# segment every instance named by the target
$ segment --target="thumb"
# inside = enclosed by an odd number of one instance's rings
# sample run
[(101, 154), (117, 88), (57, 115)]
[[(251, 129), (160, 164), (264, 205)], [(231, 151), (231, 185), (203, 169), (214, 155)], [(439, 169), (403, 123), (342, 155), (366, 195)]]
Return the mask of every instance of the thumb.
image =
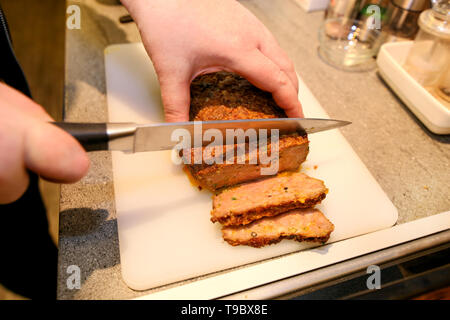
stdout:
[(87, 154), (81, 146), (72, 136), (55, 126), (47, 122), (36, 121), (25, 131), (24, 142), (24, 161), (27, 168), (37, 173), (44, 178), (51, 181), (62, 183), (70, 183), (78, 181), (87, 173), (89, 166), (89, 160)]
[(189, 120), (190, 92), (190, 82), (188, 79), (184, 80), (177, 79), (173, 77), (168, 77), (170, 78), (161, 79), (160, 84), (162, 100), (164, 105), (165, 118), (167, 122), (183, 122)]

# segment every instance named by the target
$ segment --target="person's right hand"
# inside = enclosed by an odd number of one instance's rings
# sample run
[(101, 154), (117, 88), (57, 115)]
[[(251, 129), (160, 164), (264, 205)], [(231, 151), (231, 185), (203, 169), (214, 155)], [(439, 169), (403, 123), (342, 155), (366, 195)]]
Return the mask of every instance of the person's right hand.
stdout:
[(89, 159), (80, 144), (72, 137), (54, 125), (49, 123), (52, 119), (40, 106), (19, 92), (0, 82), (0, 204), (11, 203), (18, 199), (27, 189), (29, 182), (28, 170), (35, 172), (45, 179), (60, 183), (68, 183), (75, 182), (85, 175), (89, 166)]

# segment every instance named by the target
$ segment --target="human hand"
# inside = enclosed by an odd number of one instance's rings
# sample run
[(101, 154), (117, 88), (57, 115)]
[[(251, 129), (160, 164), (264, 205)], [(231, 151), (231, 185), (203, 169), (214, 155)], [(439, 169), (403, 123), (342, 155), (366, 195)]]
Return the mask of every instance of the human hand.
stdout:
[(235, 0), (122, 0), (139, 27), (144, 45), (155, 67), (160, 83), (163, 102), (167, 121), (185, 121), (189, 120), (190, 82), (199, 75), (219, 71), (229, 71), (239, 74), (261, 89), (272, 93), (274, 99), (289, 117), (303, 117), (301, 105), (298, 99), (298, 82), (293, 63), (279, 46), (269, 30), (252, 14)]
[(0, 82), (0, 204), (10, 203), (18, 199), (27, 189), (29, 182), (28, 169), (48, 180), (60, 183), (70, 183), (81, 179), (87, 172), (89, 165), (89, 161), (85, 152), (78, 142), (68, 134), (48, 122), (53, 120), (40, 106), (21, 93)]

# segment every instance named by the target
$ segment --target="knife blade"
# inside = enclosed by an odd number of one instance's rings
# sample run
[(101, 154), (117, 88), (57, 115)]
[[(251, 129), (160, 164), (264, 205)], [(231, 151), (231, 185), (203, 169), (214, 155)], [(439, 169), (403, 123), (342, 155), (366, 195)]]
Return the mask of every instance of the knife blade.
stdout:
[[(249, 133), (249, 129), (255, 131), (257, 138), (261, 133), (261, 129), (266, 130), (267, 137), (276, 128), (280, 135), (297, 132), (301, 134), (310, 134), (341, 127), (352, 123), (344, 120), (308, 118), (278, 118), (273, 119), (231, 120), (203, 121), (168, 123), (147, 124), (125, 123), (86, 123), (52, 122), (76, 138), (87, 151), (116, 150), (127, 152), (140, 152), (169, 150), (180, 144), (180, 138), (190, 139), (190, 147), (208, 145), (211, 141), (203, 138), (206, 132), (212, 132), (216, 134), (220, 133), (224, 137), (229, 134), (233, 134), (232, 129), (241, 134)], [(228, 143), (225, 137), (223, 143)]]

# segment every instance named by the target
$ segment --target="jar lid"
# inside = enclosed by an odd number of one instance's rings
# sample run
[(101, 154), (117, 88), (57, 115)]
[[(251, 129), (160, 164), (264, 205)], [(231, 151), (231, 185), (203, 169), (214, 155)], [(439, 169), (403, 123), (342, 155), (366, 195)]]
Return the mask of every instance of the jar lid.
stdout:
[(425, 11), (420, 14), (418, 23), (421, 29), (436, 36), (441, 38), (450, 39), (450, 0), (436, 1), (432, 8)]

